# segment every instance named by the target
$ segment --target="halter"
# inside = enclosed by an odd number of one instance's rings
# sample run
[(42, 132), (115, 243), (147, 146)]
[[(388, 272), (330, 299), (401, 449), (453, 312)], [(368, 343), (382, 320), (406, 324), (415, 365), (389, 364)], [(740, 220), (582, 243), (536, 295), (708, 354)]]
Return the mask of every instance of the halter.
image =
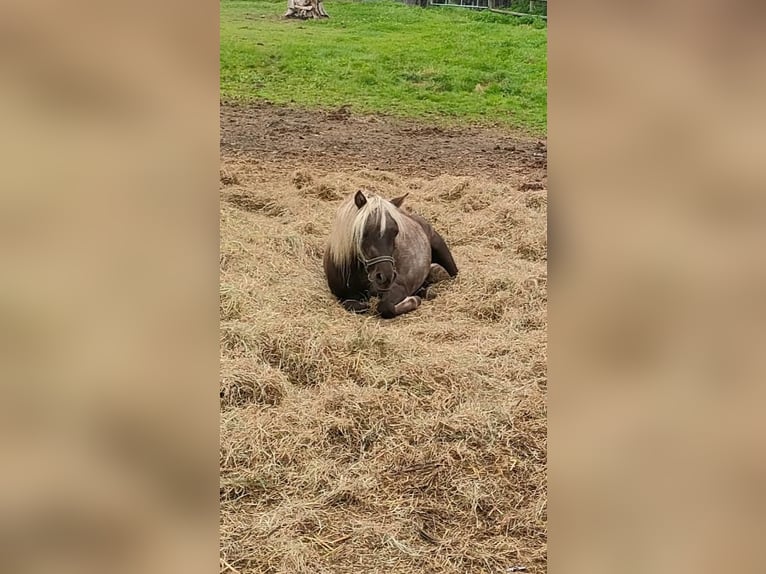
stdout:
[(365, 259), (360, 256), (360, 260), (363, 264), (366, 271), (373, 265), (384, 262), (390, 262), (395, 270), (395, 261), (392, 256), (381, 256), (375, 257), (371, 259)]

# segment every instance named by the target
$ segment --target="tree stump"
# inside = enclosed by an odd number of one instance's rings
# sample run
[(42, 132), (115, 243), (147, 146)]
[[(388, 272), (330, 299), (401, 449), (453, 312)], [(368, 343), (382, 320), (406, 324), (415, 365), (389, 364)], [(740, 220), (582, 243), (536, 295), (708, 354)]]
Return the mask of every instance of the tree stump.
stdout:
[(309, 19), (330, 18), (323, 6), (322, 0), (288, 0), (288, 7), (284, 17), (288, 18)]

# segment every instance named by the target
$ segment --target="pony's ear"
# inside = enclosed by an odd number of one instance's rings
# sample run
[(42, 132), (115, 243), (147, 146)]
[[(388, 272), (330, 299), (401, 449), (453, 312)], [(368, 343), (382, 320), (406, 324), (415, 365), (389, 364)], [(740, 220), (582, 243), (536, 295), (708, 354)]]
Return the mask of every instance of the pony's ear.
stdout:
[(356, 206), (360, 209), (367, 203), (367, 199), (364, 194), (361, 190), (358, 190), (355, 195), (354, 199)]
[(398, 208), (401, 207), (402, 204), (409, 194), (409, 192), (401, 196), (390, 200), (391, 203)]

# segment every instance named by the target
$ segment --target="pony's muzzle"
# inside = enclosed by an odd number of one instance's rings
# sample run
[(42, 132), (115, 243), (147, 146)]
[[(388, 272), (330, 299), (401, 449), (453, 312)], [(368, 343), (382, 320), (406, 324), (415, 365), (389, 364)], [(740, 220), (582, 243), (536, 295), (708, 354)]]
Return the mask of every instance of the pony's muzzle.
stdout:
[[(388, 255), (383, 255), (368, 259), (361, 259), (368, 273), (368, 279), (377, 291), (386, 291), (390, 289), (394, 282), (397, 276), (395, 261), (393, 257)], [(379, 266), (383, 264), (382, 268)]]
[(389, 275), (380, 271), (376, 271), (370, 274), (368, 277), (370, 281), (378, 291), (386, 291), (390, 289), (397, 277), (397, 273), (395, 270)]

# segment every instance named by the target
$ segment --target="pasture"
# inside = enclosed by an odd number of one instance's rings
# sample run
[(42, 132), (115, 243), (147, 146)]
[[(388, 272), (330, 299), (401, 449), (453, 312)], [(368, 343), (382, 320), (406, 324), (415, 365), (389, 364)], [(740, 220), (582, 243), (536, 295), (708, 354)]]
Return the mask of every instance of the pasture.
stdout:
[[(505, 110), (518, 104), (499, 97), (496, 107), (478, 107), (453, 85), (445, 93), (464, 113), (444, 113), (385, 84), (412, 61), (389, 62), (376, 89), (360, 89), (357, 71), (324, 85), (310, 83), (319, 69), (339, 69), (347, 55), (328, 49), (320, 63), (269, 75), (262, 64), (273, 53), (282, 61), (308, 41), (316, 45), (347, 34), (369, 49), (382, 51), (407, 28), (415, 41), (440, 22), (481, 24), (480, 15), (416, 9), (375, 2), (356, 4), (328, 2), (329, 22), (280, 21), (284, 2), (223, 2), (220, 214), (221, 428), (220, 467), (221, 572), (248, 574), (428, 574), (501, 573), (520, 567), (533, 574), (546, 571), (547, 205), (547, 152), (545, 142), (529, 134), (543, 133), (532, 101), (528, 119), (508, 121)], [(409, 191), (405, 206), (428, 218), (446, 239), (461, 271), (457, 279), (436, 285), (436, 296), (412, 313), (389, 321), (345, 312), (329, 294), (320, 264), (332, 218), (341, 199), (359, 188), (393, 197)], [(474, 53), (433, 63), (473, 79)], [(525, 25), (486, 22), (492, 35), (500, 28), (512, 36)], [(378, 26), (369, 20), (378, 8), (387, 20)], [(243, 38), (257, 38), (264, 46), (244, 47)], [(261, 80), (252, 83), (234, 70), (245, 70)], [(545, 91), (545, 77), (532, 89)], [(520, 72), (497, 68), (498, 76)], [(357, 22), (350, 14), (369, 14)]]
[(500, 123), (538, 136), (545, 133), (547, 110), (547, 32), (542, 21), (521, 19), (491, 13), (447, 8), (416, 9), (396, 2), (328, 0), (329, 21), (284, 22), (281, 18), (287, 2), (226, 0), (221, 3), (221, 90), (224, 98), (244, 100), (263, 99), (282, 104), (330, 108), (348, 105), (354, 112), (381, 112), (390, 115), (424, 118), (435, 121)]

